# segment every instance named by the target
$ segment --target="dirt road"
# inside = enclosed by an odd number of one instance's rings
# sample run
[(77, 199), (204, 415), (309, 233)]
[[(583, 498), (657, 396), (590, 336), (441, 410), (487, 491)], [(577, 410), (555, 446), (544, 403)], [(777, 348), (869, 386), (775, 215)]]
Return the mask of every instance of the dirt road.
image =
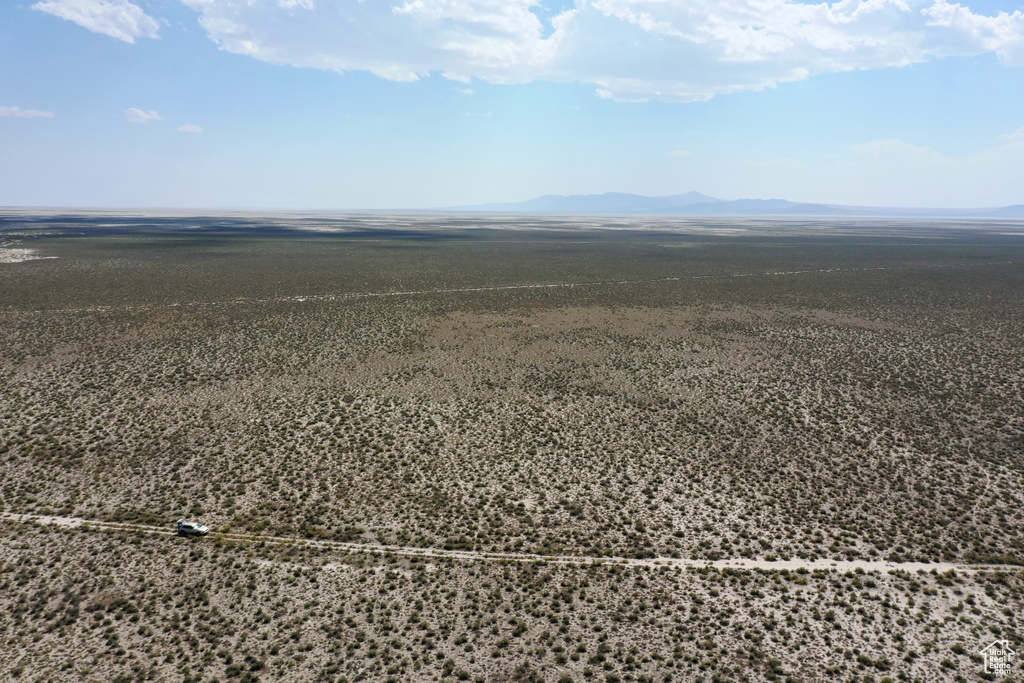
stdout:
[[(354, 292), (334, 294), (307, 294), (262, 298), (250, 298), (242, 297), (225, 300), (150, 303), (131, 305), (101, 305), (73, 308), (8, 311), (21, 314), (84, 313), (120, 311), (140, 311), (167, 308), (198, 308), (253, 305), (275, 303), (336, 302), (364, 299), (434, 295), (532, 290), (565, 289), (596, 287), (611, 287), (697, 280), (762, 277), (779, 277), (804, 275), (896, 270), (892, 267), (865, 267), (861, 268), (836, 268), (786, 271), (771, 271), (682, 276), (635, 280), (617, 280), (505, 285), (453, 288), (372, 292)], [(948, 268), (953, 266), (943, 265), (919, 266), (919, 268)]]
[[(365, 554), (388, 554), (412, 557), (469, 561), (544, 562), (554, 564), (612, 564), (634, 566), (733, 569), (794, 570), (877, 571), (900, 570), (910, 572), (935, 570), (942, 573), (951, 570), (969, 573), (980, 571), (1024, 571), (1024, 567), (1009, 565), (983, 565), (940, 562), (932, 563), (908, 562), (899, 563), (863, 560), (845, 561), (824, 559), (810, 560), (794, 559), (773, 561), (741, 558), (714, 560), (703, 560), (672, 558), (639, 559), (620, 557), (599, 557), (451, 550), (320, 540), (230, 532), (226, 533), (213, 533), (210, 537), (233, 541), (327, 548)], [(0, 513), (0, 519), (29, 524), (53, 525), (68, 528), (85, 528), (103, 531), (138, 532), (171, 536), (177, 535), (172, 526), (162, 527), (130, 523), (108, 522), (70, 517), (9, 513)]]

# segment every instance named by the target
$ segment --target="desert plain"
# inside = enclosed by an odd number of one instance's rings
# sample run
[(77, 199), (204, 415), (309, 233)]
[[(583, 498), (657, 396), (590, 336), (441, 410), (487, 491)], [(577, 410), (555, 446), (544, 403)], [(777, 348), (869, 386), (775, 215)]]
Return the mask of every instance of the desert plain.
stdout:
[[(30, 681), (769, 681), (976, 681), (1008, 678), (986, 672), (982, 650), (997, 640), (1022, 653), (1024, 573), (1024, 223), (1005, 221), (535, 217), (490, 215), (46, 213), (5, 211), (0, 226), (0, 678)], [(214, 530), (204, 539), (173, 535), (177, 518), (199, 518)], [(1021, 677), (1019, 653), (1008, 679)]]

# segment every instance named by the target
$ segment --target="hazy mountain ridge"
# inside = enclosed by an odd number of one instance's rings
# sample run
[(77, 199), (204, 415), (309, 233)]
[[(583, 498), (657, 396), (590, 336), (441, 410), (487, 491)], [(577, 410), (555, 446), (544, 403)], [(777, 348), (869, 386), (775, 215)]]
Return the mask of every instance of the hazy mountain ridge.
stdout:
[(963, 217), (1024, 218), (1024, 204), (1007, 206), (960, 209), (917, 207), (875, 207), (795, 202), (783, 199), (752, 199), (724, 200), (693, 191), (683, 194), (653, 197), (635, 194), (610, 192), (601, 194), (577, 195), (546, 195), (525, 201), (451, 207), (458, 211), (545, 213), (644, 214), (681, 215), (820, 215), (824, 216)]

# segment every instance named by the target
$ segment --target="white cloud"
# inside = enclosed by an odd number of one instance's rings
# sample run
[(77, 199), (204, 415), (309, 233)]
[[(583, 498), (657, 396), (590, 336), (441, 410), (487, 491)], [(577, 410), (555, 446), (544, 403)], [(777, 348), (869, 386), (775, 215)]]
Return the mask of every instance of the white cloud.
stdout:
[(670, 156), (681, 158), (685, 158), (691, 156), (691, 152), (686, 150), (675, 150), (670, 152)]
[(541, 65), (549, 59), (554, 39), (541, 39), (542, 24), (530, 10), (535, 0), (398, 0), (394, 2), (363, 2), (359, 0), (320, 0), (301, 4), (274, 0), (181, 0), (200, 13), (200, 24), (223, 49), (273, 63), (338, 71), (366, 70), (388, 80), (415, 81), (433, 71), (459, 82), (469, 82), (471, 78), (482, 77), (493, 82), (519, 82), (535, 78)]
[(158, 38), (159, 23), (147, 14), (138, 6), (126, 0), (43, 0), (35, 3), (32, 8), (73, 22), (95, 33), (103, 34), (130, 43), (141, 37)]
[(721, 197), (784, 198), (795, 201), (866, 206), (977, 208), (1024, 204), (1024, 191), (1019, 180), (1024, 176), (1024, 127), (972, 151), (957, 154), (903, 140), (889, 138), (873, 140), (849, 147), (837, 148), (826, 154), (798, 158), (768, 157), (757, 159), (735, 160), (726, 155), (703, 158), (699, 165), (685, 163), (674, 165), (680, 171), (673, 175), (677, 182), (700, 187), (702, 192)]
[(814, 4), (785, 0), (577, 0), (575, 8), (556, 15), (547, 28), (532, 10), (541, 0), (397, 0), (396, 4), (355, 0), (181, 0), (199, 13), (201, 24), (222, 49), (273, 63), (338, 71), (364, 70), (390, 80), (411, 81), (435, 72), (463, 83), (475, 78), (499, 84), (540, 80), (593, 83), (599, 97), (624, 101), (647, 100), (693, 101), (741, 90), (758, 90), (824, 73), (903, 66), (939, 57), (995, 53), (1010, 64), (1024, 64), (1024, 12), (986, 16), (945, 0), (844, 0)]
[(23, 118), (56, 118), (52, 112), (46, 111), (28, 109), (24, 110), (17, 106), (0, 106), (0, 117)]
[[(963, 156), (952, 156), (930, 147), (917, 145), (895, 139), (881, 139), (852, 147), (848, 152), (830, 159), (799, 180), (821, 196), (831, 196), (841, 203), (900, 206), (981, 207), (1024, 203), (1019, 180), (1024, 174), (1024, 127), (1011, 134), (1000, 138), (991, 146)], [(787, 177), (775, 171), (774, 176)]]
[(448, 72), (444, 72), (440, 75), (446, 79), (455, 81), (466, 84), (470, 84), (472, 79), (470, 77)]
[(1000, 12), (994, 17), (975, 14), (968, 8), (939, 0), (922, 12), (929, 20), (927, 25), (948, 30), (958, 36), (961, 50), (982, 47), (986, 51), (996, 53), (1008, 63), (1018, 66), (1024, 66), (1024, 14), (1019, 10), (1012, 13)]
[(186, 124), (179, 127), (178, 130), (179, 132), (188, 133), (200, 133), (205, 130), (200, 126), (192, 124)]
[(125, 110), (125, 114), (128, 121), (137, 124), (144, 124), (149, 122), (162, 120), (158, 113), (154, 111), (147, 112), (143, 110), (133, 107)]

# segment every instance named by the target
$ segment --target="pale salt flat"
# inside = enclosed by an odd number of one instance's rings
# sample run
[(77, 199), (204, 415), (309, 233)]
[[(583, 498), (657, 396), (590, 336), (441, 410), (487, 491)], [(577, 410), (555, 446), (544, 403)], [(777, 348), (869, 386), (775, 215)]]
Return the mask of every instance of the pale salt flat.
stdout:
[(42, 256), (38, 254), (37, 250), (24, 248), (0, 248), (0, 263), (15, 263), (33, 260), (58, 258), (55, 256)]

